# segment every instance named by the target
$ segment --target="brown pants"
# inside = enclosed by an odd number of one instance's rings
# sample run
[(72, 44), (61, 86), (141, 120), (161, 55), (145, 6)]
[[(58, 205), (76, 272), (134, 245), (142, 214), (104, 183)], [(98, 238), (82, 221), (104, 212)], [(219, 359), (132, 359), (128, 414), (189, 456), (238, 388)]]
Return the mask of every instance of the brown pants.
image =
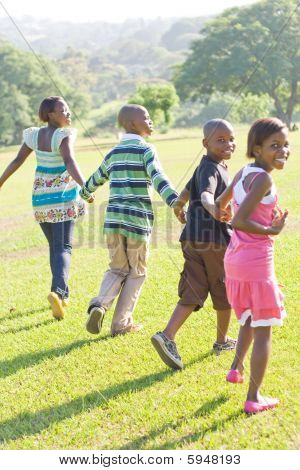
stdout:
[(107, 310), (110, 308), (115, 298), (119, 295), (112, 320), (111, 329), (112, 335), (124, 331), (129, 328), (133, 323), (133, 319), (132, 314), (140, 294), (141, 289), (146, 277), (147, 271), (146, 265), (149, 249), (149, 242), (136, 240), (119, 234), (109, 234), (107, 237), (107, 244), (109, 252), (110, 261), (109, 268), (104, 275), (100, 288), (98, 296), (93, 298), (90, 302), (90, 306), (95, 305), (100, 306)]
[(225, 276), (224, 267), (224, 257), (227, 246), (211, 243), (184, 241), (181, 243), (184, 260), (184, 268), (179, 282), (178, 291), (180, 299), (178, 304), (187, 305), (197, 305), (195, 311), (202, 307), (209, 293), (210, 293), (214, 310), (226, 310), (231, 308), (227, 298), (226, 288), (224, 280)]

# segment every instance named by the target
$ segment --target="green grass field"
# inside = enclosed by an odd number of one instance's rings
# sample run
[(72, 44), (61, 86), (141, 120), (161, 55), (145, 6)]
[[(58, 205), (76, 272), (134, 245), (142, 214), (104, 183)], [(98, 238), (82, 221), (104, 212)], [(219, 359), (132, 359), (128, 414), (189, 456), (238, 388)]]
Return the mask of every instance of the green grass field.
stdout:
[[(299, 369), (300, 191), (300, 138), (298, 132), (291, 135), (292, 154), (285, 170), (273, 176), (279, 192), (281, 207), (289, 209), (290, 215), (287, 227), (276, 241), (276, 269), (279, 280), (285, 285), (287, 318), (282, 328), (274, 328), (273, 351), (263, 390), (267, 395), (279, 397), (281, 405), (275, 410), (248, 418), (242, 410), (248, 383), (236, 386), (225, 383), (225, 375), (232, 360), (233, 352), (216, 357), (210, 353), (215, 337), (215, 316), (209, 300), (203, 310), (194, 313), (178, 334), (177, 343), (185, 364), (183, 372), (170, 371), (160, 360), (150, 342), (151, 335), (164, 326), (177, 302), (177, 284), (182, 265), (182, 259), (178, 239), (180, 227), (170, 210), (155, 197), (156, 220), (149, 262), (149, 274), (135, 313), (135, 320), (145, 326), (140, 334), (113, 338), (108, 335), (112, 312), (108, 312), (101, 334), (97, 338), (88, 334), (84, 327), (87, 302), (97, 291), (102, 276), (107, 267), (107, 254), (103, 241), (101, 224), (108, 188), (98, 189), (95, 205), (83, 222), (77, 224), (70, 280), (72, 300), (65, 320), (59, 323), (53, 319), (47, 303), (50, 281), (47, 247), (41, 231), (33, 220), (31, 209), (31, 187), (35, 164), (33, 155), (1, 190), (0, 275), (1, 285), (0, 330), (1, 339), (0, 364), (0, 449), (299, 449), (299, 401), (300, 379)], [(177, 188), (181, 190), (199, 161), (201, 150), (200, 131), (186, 131), (185, 135), (173, 134), (171, 141), (166, 134), (156, 143), (164, 169)], [(86, 177), (100, 164), (101, 157), (88, 140), (79, 140), (76, 155)], [(237, 132), (237, 150), (230, 163), (231, 176), (245, 163), (246, 127), (238, 127)], [(15, 148), (0, 150), (0, 173), (13, 157)], [(231, 336), (237, 335), (238, 325), (233, 315), (230, 331)], [(99, 142), (100, 147), (105, 154), (108, 142)], [(245, 377), (249, 376), (248, 361)]]

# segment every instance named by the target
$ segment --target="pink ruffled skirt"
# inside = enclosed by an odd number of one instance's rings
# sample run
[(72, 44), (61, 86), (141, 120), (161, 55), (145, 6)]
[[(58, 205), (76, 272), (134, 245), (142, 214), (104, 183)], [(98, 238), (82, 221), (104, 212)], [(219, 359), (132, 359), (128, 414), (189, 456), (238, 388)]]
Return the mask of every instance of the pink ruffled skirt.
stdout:
[(273, 252), (273, 248), (270, 244), (266, 245), (241, 247), (238, 250), (229, 245), (224, 258), (225, 274), (225, 280), (228, 300), (235, 311), (238, 320), (241, 325), (244, 325), (247, 319), (251, 316), (251, 326), (256, 327), (263, 326), (282, 325), (282, 321), (286, 314), (283, 304), (283, 295), (279, 288), (274, 269)]

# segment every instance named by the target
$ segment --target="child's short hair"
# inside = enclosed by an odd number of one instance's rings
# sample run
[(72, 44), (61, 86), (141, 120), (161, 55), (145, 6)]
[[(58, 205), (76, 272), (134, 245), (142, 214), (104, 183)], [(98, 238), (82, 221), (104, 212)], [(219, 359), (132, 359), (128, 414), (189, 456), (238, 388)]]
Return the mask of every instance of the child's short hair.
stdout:
[(247, 153), (247, 158), (255, 158), (253, 150), (255, 145), (262, 145), (263, 141), (265, 140), (273, 134), (279, 132), (283, 129), (289, 128), (284, 122), (277, 118), (262, 118), (255, 121), (252, 125), (250, 129), (248, 134)]
[(49, 122), (49, 118), (48, 114), (54, 111), (55, 106), (57, 102), (62, 101), (63, 101), (63, 98), (59, 96), (49, 96), (42, 101), (40, 105), (39, 112), (38, 114), (41, 121), (44, 122)]

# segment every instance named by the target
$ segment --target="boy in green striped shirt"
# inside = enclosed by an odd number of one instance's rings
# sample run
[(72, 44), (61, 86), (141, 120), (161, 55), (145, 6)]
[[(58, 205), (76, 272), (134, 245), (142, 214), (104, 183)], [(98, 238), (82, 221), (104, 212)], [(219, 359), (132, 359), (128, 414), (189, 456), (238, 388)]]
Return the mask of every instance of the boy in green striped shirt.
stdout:
[(111, 325), (111, 334), (116, 335), (141, 330), (141, 325), (134, 324), (132, 314), (146, 276), (146, 269), (150, 237), (154, 219), (151, 200), (152, 190), (152, 185), (168, 205), (172, 207), (178, 196), (163, 173), (154, 146), (148, 144), (143, 138), (150, 136), (153, 130), (152, 122), (147, 110), (141, 106), (132, 104), (123, 106), (119, 113), (118, 120), (119, 124), (126, 132), (119, 144), (114, 147), (105, 157), (97, 171), (91, 176), (82, 188), (80, 192), (81, 197), (87, 200), (95, 190), (109, 179), (110, 187), (110, 193), (104, 225), (110, 259), (109, 269), (105, 273), (98, 295), (90, 301), (86, 326), (87, 330), (92, 334), (96, 334), (100, 332), (105, 313), (110, 307), (117, 296), (118, 298)]

